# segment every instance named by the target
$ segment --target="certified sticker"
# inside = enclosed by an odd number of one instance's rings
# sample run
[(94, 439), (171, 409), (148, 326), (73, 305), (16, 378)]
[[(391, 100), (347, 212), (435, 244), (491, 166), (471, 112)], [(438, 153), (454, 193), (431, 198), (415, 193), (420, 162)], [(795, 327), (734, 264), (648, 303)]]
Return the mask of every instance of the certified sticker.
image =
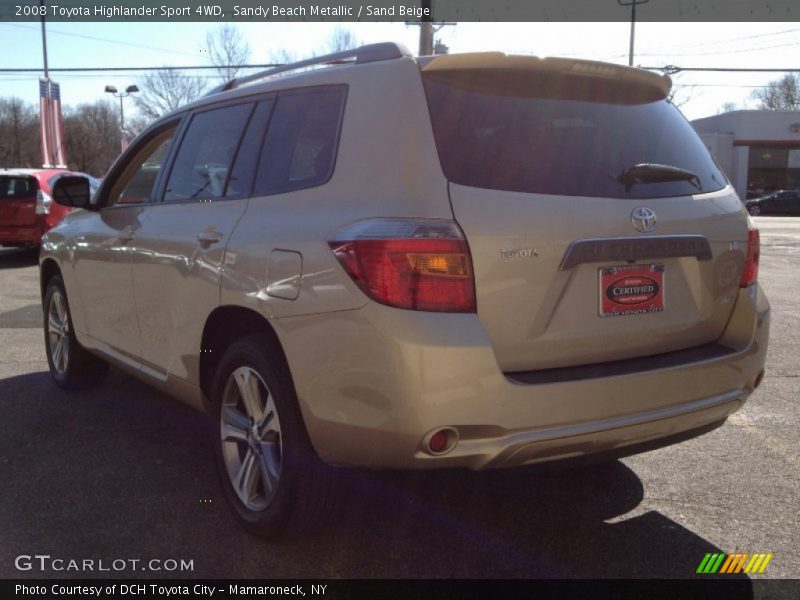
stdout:
[(619, 316), (636, 314), (660, 312), (664, 310), (664, 264), (647, 264), (645, 265), (629, 265), (610, 267), (605, 267), (599, 270), (600, 286), (600, 316)]

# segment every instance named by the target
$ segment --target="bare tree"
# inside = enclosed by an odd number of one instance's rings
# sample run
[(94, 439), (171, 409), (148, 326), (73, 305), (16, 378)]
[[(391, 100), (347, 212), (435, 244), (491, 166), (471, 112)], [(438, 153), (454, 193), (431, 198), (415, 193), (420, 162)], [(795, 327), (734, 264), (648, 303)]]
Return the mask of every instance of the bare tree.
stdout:
[(90, 104), (82, 104), (74, 108), (67, 108), (64, 116), (65, 142), (70, 168), (99, 176), (104, 174), (118, 155), (120, 150), (120, 126), (119, 113), (115, 103), (108, 100), (99, 100)]
[(272, 64), (279, 65), (289, 64), (300, 60), (295, 54), (285, 49), (278, 50), (273, 50), (269, 52), (268, 62)]
[(735, 102), (729, 101), (722, 104), (717, 111), (717, 115), (718, 115), (738, 110), (740, 110), (740, 106)]
[(780, 78), (772, 81), (762, 88), (754, 90), (751, 94), (751, 98), (757, 102), (757, 108), (768, 110), (800, 110), (800, 74), (796, 73), (788, 73)]
[(144, 131), (150, 124), (152, 120), (140, 114), (137, 114), (130, 117), (126, 117), (125, 124), (125, 128), (129, 135), (130, 141)]
[(199, 77), (184, 74), (176, 70), (151, 71), (137, 82), (140, 92), (133, 96), (134, 104), (144, 117), (151, 120), (158, 118), (184, 105), (201, 96), (206, 87), (205, 81)]
[(30, 167), (39, 166), (41, 162), (39, 143), (39, 128), (37, 111), (33, 104), (26, 103), (22, 99), (14, 97), (10, 98), (0, 98), (0, 167)]
[(341, 52), (356, 48), (362, 44), (359, 41), (352, 31), (338, 25), (331, 33), (327, 41), (318, 48), (313, 50), (304, 57), (289, 51), (284, 48), (270, 51), (268, 57), (268, 62), (277, 65), (289, 64), (307, 58), (311, 58), (331, 53)]
[(332, 32), (326, 46), (323, 51), (315, 54), (320, 54), (325, 52), (334, 53), (350, 50), (358, 47), (361, 43), (352, 31), (338, 25)]
[(211, 62), (215, 66), (220, 77), (227, 81), (235, 79), (240, 70), (240, 65), (249, 63), (251, 52), (249, 45), (243, 37), (240, 31), (234, 24), (224, 24), (214, 31), (209, 31), (206, 36), (206, 44)]
[(698, 96), (696, 89), (696, 85), (680, 83), (680, 74), (672, 75), (672, 88), (667, 98), (668, 101), (678, 108), (683, 106)]

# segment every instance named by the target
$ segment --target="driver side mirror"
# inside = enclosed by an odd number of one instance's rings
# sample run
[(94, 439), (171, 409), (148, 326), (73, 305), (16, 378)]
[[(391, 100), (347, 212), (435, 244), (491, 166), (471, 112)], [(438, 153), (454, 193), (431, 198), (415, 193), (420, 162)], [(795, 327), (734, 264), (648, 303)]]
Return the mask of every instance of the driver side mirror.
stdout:
[(89, 181), (86, 177), (74, 175), (63, 175), (57, 179), (52, 187), (51, 194), (54, 201), (59, 204), (64, 206), (78, 208), (90, 209), (91, 194)]

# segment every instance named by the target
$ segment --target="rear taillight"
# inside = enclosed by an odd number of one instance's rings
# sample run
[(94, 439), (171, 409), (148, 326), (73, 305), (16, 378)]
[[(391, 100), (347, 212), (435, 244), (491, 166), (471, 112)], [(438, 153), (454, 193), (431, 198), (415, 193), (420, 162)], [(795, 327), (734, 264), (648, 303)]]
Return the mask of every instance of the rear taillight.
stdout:
[(40, 215), (44, 215), (49, 214), (50, 210), (50, 206), (52, 201), (51, 197), (43, 192), (42, 192), (40, 188), (37, 192), (35, 214)]
[(380, 303), (399, 308), (427, 311), (450, 312), (476, 312), (472, 265), (467, 243), (459, 227), (453, 221), (432, 219), (370, 219), (349, 225), (335, 233), (328, 242), (334, 254), (355, 283), (370, 297)]
[(749, 229), (748, 234), (747, 249), (743, 272), (740, 282), (740, 287), (746, 287), (756, 283), (757, 279), (760, 251), (760, 238), (758, 229)]

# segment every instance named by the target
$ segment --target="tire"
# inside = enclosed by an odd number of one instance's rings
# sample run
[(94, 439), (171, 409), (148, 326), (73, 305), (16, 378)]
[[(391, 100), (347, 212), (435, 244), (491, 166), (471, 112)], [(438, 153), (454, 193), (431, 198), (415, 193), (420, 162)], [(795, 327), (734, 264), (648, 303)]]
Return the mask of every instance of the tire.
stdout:
[(108, 372), (108, 364), (93, 355), (80, 345), (75, 336), (70, 309), (63, 281), (60, 276), (54, 276), (48, 281), (44, 301), (44, 333), (46, 353), (51, 376), (57, 385), (63, 389), (72, 391), (93, 387), (104, 380)]
[(750, 215), (755, 216), (756, 216), (760, 215), (761, 211), (759, 206), (757, 205), (752, 205), (748, 207), (748, 211)]
[(218, 472), (226, 498), (239, 522), (247, 531), (266, 538), (293, 537), (300, 533), (311, 531), (330, 520), (337, 507), (340, 482), (340, 471), (325, 464), (316, 455), (306, 431), (289, 371), (281, 354), (275, 351), (269, 338), (262, 335), (253, 335), (234, 343), (224, 354), (217, 369), (212, 387), (212, 434)]

